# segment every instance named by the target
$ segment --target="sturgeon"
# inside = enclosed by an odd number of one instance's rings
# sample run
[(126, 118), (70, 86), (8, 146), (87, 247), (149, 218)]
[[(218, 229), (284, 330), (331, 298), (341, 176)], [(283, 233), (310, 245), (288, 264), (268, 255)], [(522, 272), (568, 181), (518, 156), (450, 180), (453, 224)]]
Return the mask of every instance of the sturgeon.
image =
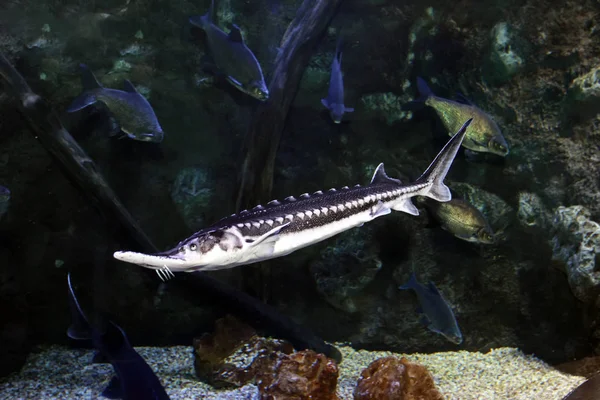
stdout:
[(386, 175), (383, 162), (376, 168), (370, 184), (315, 192), (311, 194), (305, 193), (297, 197), (290, 196), (282, 201), (274, 200), (266, 204), (225, 217), (211, 226), (197, 232), (168, 251), (154, 254), (147, 254), (130, 251), (118, 251), (113, 254), (115, 259), (155, 270), (163, 281), (174, 277), (173, 272), (186, 272), (220, 270), (267, 260), (283, 256), (390, 213), (392, 209), (414, 215), (420, 214), (410, 198), (417, 196), (425, 196), (440, 202), (446, 202), (452, 199), (450, 190), (443, 181), (460, 147), (472, 118), (470, 118), (447, 143), (420, 177), (412, 183), (405, 184)]

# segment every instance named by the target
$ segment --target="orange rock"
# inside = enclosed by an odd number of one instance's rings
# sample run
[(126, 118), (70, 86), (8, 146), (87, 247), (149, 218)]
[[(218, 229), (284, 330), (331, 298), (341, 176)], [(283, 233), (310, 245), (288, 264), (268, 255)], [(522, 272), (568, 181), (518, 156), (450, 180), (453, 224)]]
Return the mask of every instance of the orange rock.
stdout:
[(433, 378), (426, 368), (418, 364), (412, 363), (405, 358), (399, 359), (396, 357), (385, 357), (374, 361), (362, 372), (354, 392), (354, 400), (381, 400), (385, 399), (396, 400), (440, 400), (444, 398), (436, 388)]
[(318, 354), (310, 350), (304, 350), (281, 358), (279, 363), (275, 365), (272, 371), (263, 371), (257, 376), (256, 383), (258, 385), (262, 400), (338, 400), (336, 392), (337, 380), (339, 372), (337, 365), (334, 360), (328, 358), (322, 354)]

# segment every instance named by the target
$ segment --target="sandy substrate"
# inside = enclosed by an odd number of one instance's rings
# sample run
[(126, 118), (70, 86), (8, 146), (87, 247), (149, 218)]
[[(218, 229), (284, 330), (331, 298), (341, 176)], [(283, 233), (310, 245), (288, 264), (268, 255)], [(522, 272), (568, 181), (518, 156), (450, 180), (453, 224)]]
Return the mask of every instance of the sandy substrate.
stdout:
[[(493, 349), (488, 354), (463, 352), (405, 355), (409, 360), (426, 366), (434, 376), (437, 385), (447, 399), (468, 400), (473, 399), (498, 400), (502, 399), (519, 400), (560, 400), (571, 390), (584, 381), (584, 377), (563, 374), (537, 359), (512, 348)], [(92, 351), (76, 350), (53, 346), (31, 355), (21, 372), (0, 380), (0, 399), (101, 399), (100, 393), (112, 376), (112, 369), (109, 365), (91, 364)], [(231, 391), (216, 391), (209, 386), (195, 379), (193, 367), (193, 355), (190, 347), (180, 347), (164, 348), (136, 348), (158, 375), (172, 399), (243, 400), (258, 399), (257, 388), (251, 384)], [(360, 373), (369, 363), (378, 358), (391, 355), (403, 355), (385, 352), (356, 351), (349, 347), (339, 347), (345, 359), (340, 366), (338, 392), (342, 399), (351, 399), (356, 380)]]

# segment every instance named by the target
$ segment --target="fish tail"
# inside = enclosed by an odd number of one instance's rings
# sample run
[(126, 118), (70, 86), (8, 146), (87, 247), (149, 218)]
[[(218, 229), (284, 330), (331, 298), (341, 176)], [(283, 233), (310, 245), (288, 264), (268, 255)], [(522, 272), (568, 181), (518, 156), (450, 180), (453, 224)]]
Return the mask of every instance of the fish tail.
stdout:
[(214, 0), (211, 0), (211, 3), (209, 9), (207, 13), (203, 15), (193, 16), (189, 18), (189, 22), (193, 25), (203, 29), (213, 20), (214, 10)]
[(421, 77), (417, 77), (417, 83), (418, 97), (414, 100), (406, 103), (401, 106), (402, 111), (419, 111), (423, 109), (426, 105), (428, 99), (434, 95), (432, 91), (427, 84)]
[(399, 289), (404, 290), (412, 289), (416, 287), (417, 287), (418, 283), (416, 276), (414, 271), (413, 271), (408, 281), (403, 285), (399, 287)]
[(474, 118), (470, 118), (446, 144), (426, 170), (415, 182), (414, 185), (423, 184), (427, 184), (426, 188), (419, 194), (441, 202), (445, 202), (451, 200), (452, 196), (450, 190), (443, 182), (466, 134), (467, 128)]
[(428, 85), (424, 79), (420, 77), (417, 77), (417, 88), (419, 95), (419, 96), (416, 100), (416, 101), (424, 103), (426, 102), (428, 98), (434, 95), (433, 92)]

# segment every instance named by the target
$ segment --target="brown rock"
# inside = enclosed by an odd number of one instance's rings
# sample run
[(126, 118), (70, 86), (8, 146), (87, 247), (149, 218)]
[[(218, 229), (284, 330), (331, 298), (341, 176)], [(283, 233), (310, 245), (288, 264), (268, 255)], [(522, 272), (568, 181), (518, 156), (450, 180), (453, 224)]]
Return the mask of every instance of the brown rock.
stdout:
[(395, 357), (386, 357), (374, 361), (362, 372), (354, 392), (354, 400), (378, 400), (382, 399), (399, 400), (440, 400), (444, 398), (436, 388), (433, 378), (426, 368), (420, 365), (414, 363), (410, 363), (406, 358), (399, 359)]
[(259, 337), (253, 328), (228, 315), (216, 322), (215, 332), (211, 334), (206, 334), (194, 340), (195, 359), (194, 363), (196, 376), (200, 379), (211, 384), (216, 387), (242, 386), (255, 377), (257, 371), (267, 369), (283, 355), (291, 353), (294, 349), (290, 344), (284, 341)]
[(282, 357), (278, 363), (274, 364), (271, 371), (265, 370), (257, 375), (256, 381), (263, 400), (337, 400), (336, 389), (339, 371), (336, 363), (322, 354), (318, 354), (310, 350), (306, 350)]

